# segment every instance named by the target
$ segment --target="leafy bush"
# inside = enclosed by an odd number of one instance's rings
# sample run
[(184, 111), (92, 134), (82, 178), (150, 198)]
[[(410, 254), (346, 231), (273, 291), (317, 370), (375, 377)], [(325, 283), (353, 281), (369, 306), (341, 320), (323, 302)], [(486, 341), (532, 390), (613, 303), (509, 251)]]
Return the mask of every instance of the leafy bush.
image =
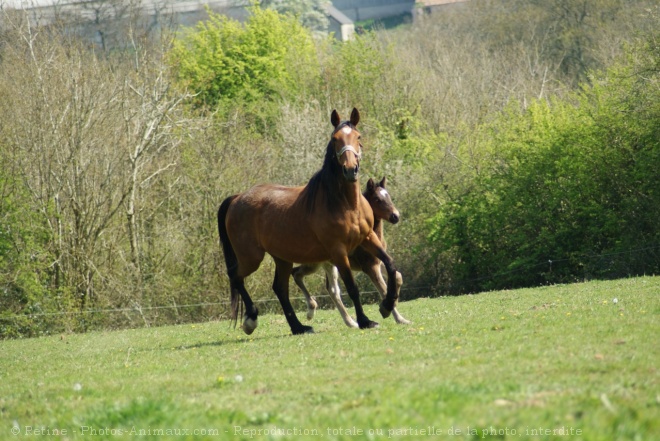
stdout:
[(40, 222), (37, 214), (32, 212), (29, 207), (29, 200), (20, 182), (13, 177), (9, 167), (0, 167), (0, 248), (0, 338), (35, 335), (47, 328), (42, 321), (29, 316), (30, 314), (56, 311), (61, 299), (57, 296), (50, 296), (48, 289), (51, 281), (52, 273), (47, 266), (54, 260), (47, 250), (47, 245), (50, 238), (46, 228)]
[(454, 291), (475, 290), (563, 282), (594, 277), (616, 277), (660, 271), (660, 178), (655, 169), (660, 160), (660, 95), (658, 87), (660, 76), (656, 45), (646, 44), (629, 52), (628, 59), (594, 80), (594, 85), (566, 100), (537, 101), (524, 110), (503, 112), (493, 124), (481, 126), (480, 130), (489, 133), (491, 146), (482, 148), (495, 151), (489, 168), (476, 177), (473, 187), (457, 200), (443, 205), (432, 221), (430, 239), (437, 252), (452, 262)]
[(207, 106), (211, 108), (238, 106), (251, 103), (256, 109), (265, 103), (274, 102), (281, 98), (296, 98), (318, 79), (318, 68), (315, 46), (310, 33), (293, 16), (280, 14), (273, 10), (265, 10), (255, 7), (250, 9), (251, 15), (244, 25), (225, 16), (209, 12), (209, 20), (185, 31), (171, 52), (171, 62), (178, 66), (178, 79), (197, 93), (195, 101), (198, 106)]

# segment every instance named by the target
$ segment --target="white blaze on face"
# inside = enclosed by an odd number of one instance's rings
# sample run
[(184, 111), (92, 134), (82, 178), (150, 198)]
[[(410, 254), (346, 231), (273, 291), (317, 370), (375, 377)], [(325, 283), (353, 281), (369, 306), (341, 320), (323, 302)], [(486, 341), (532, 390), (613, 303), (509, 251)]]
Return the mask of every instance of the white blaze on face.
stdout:
[(344, 134), (348, 135), (349, 134), (353, 131), (352, 130), (350, 127), (346, 126), (341, 129), (341, 130)]
[(388, 195), (388, 193), (386, 189), (382, 188), (379, 189), (380, 194), (384, 197), (387, 197)]

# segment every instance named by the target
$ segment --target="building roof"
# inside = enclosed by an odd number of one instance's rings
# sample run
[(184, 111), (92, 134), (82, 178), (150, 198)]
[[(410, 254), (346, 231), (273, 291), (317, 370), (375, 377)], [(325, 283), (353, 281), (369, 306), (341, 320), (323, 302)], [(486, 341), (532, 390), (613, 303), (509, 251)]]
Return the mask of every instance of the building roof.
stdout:
[(335, 20), (340, 24), (351, 24), (354, 22), (337, 8), (331, 4), (329, 4), (326, 9), (329, 16)]
[[(157, 6), (161, 7), (164, 6), (173, 12), (177, 12), (201, 9), (206, 5), (213, 7), (229, 7), (233, 5), (232, 0), (168, 0), (164, 1), (156, 0), (143, 0), (138, 4), (145, 9), (153, 9)], [(89, 0), (0, 0), (0, 8), (19, 9), (30, 9), (50, 7), (52, 6), (67, 7), (83, 6), (93, 2)]]
[(417, 3), (424, 7), (438, 6), (469, 1), (467, 0), (418, 0), (418, 2)]

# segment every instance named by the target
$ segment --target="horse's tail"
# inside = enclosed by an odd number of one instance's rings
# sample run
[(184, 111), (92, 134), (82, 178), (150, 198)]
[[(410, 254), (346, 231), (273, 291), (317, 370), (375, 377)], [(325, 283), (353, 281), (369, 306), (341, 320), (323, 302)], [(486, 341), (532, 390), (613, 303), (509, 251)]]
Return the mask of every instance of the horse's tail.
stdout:
[(221, 204), (218, 211), (218, 226), (220, 242), (224, 254), (227, 271), (230, 281), (231, 315), (231, 319), (236, 323), (238, 316), (238, 312), (240, 301), (238, 293), (234, 286), (234, 277), (236, 276), (238, 265), (237, 257), (229, 238), (226, 226), (226, 218), (229, 206), (237, 196), (236, 194), (225, 199)]

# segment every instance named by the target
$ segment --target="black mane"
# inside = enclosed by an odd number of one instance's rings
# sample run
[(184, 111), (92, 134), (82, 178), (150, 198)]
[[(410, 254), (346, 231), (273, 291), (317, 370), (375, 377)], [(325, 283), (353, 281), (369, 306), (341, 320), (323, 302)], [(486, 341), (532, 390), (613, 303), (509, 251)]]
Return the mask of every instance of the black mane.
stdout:
[[(313, 212), (315, 206), (316, 196), (321, 189), (325, 192), (327, 207), (330, 212), (340, 207), (345, 198), (341, 190), (342, 171), (336, 156), (333, 139), (332, 137), (327, 146), (323, 164), (321, 169), (314, 174), (303, 191), (302, 197), (308, 213)], [(344, 121), (337, 126), (332, 134), (346, 126), (355, 128), (349, 121)]]

